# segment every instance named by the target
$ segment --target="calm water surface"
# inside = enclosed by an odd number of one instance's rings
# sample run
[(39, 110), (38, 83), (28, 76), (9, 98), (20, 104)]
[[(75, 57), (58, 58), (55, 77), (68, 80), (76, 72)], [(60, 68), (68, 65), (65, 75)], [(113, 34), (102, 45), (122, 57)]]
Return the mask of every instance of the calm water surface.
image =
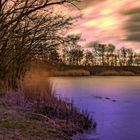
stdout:
[(52, 78), (55, 84), (55, 88), (57, 96), (59, 96), (63, 98), (67, 98), (74, 101), (76, 106), (81, 109), (87, 110), (93, 118), (97, 123), (97, 127), (96, 130), (91, 130), (81, 135), (78, 135), (73, 138), (73, 140), (140, 140), (140, 77), (84, 77), (78, 78), (64, 77), (62, 78)]

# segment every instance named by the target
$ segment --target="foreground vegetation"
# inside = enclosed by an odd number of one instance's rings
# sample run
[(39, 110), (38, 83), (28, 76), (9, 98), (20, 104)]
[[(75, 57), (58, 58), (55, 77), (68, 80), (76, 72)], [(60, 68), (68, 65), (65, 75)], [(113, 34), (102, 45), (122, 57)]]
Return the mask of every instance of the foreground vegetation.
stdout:
[(82, 132), (87, 129), (91, 127), (96, 127), (96, 124), (92, 120), (87, 113), (81, 113), (72, 103), (63, 100), (55, 96), (53, 88), (53, 84), (50, 81), (48, 77), (48, 73), (45, 71), (36, 70), (32, 70), (26, 75), (25, 79), (20, 88), (15, 91), (11, 90), (12, 91), (1, 91), (0, 98), (0, 138), (7, 140), (11, 139), (32, 140), (36, 139), (37, 140), (43, 139), (48, 140), (69, 140), (73, 134), (75, 134), (78, 132)]
[[(90, 119), (86, 116), (82, 114), (77, 110), (76, 110), (72, 112), (72, 107), (71, 110), (67, 110), (68, 109), (64, 107), (63, 106), (63, 110), (65, 108), (66, 109), (64, 112), (59, 106), (57, 113), (53, 113), (57, 110), (56, 109), (55, 107), (50, 108), (50, 107), (45, 106), (45, 110), (43, 107), (43, 113), (41, 109), (36, 111), (33, 110), (37, 108), (31, 108), (33, 109), (19, 107), (19, 105), (13, 106), (12, 107), (9, 103), (9, 106), (0, 103), (0, 139), (9, 140), (13, 139), (28, 140), (56, 140), (69, 140), (73, 134), (75, 134), (78, 132), (82, 132), (86, 129), (92, 124)], [(61, 100), (57, 102), (62, 104)], [(63, 102), (64, 106), (66, 105), (67, 104)]]
[[(36, 139), (51, 140), (70, 139), (70, 137), (73, 133), (80, 132), (92, 126), (92, 121), (88, 115), (82, 113), (70, 103), (64, 101), (54, 96), (53, 86), (50, 82), (47, 76), (46, 72), (34, 72), (31, 68), (32, 62), (36, 60), (43, 60), (53, 52), (55, 54), (55, 50), (59, 47), (66, 46), (71, 43), (65, 31), (71, 28), (72, 24), (76, 21), (79, 16), (73, 16), (65, 14), (66, 5), (72, 5), (76, 7), (78, 0), (16, 0), (12, 1), (6, 0), (2, 0), (0, 3), (0, 118), (0, 139), (29, 139), (38, 140)], [(49, 60), (48, 61), (53, 64), (55, 63), (55, 56), (53, 62)]]

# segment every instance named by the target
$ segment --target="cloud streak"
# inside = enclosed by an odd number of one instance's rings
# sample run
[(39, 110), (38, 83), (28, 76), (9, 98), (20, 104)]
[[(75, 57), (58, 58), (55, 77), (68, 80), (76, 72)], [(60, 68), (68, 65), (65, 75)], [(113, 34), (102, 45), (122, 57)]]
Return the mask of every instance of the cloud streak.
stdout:
[(130, 41), (135, 41), (140, 42), (140, 7), (132, 9), (131, 9), (123, 13), (128, 16), (129, 16), (129, 18), (124, 28), (126, 31), (126, 35), (125, 40)]
[[(83, 44), (85, 44), (91, 41), (98, 41), (106, 43), (112, 43), (116, 45), (116, 46), (123, 47), (121, 46), (131, 47), (132, 43), (130, 42), (124, 41), (125, 39), (130, 40), (130, 41), (136, 39), (136, 40), (140, 39), (137, 37), (138, 33), (135, 37), (131, 35), (125, 34), (130, 31), (135, 32), (135, 30), (139, 29), (140, 30), (139, 24), (136, 28), (136, 26), (132, 26), (131, 22), (137, 21), (135, 23), (140, 21), (140, 17), (136, 16), (132, 16), (131, 20), (128, 16), (134, 13), (138, 13), (140, 12), (140, 8), (133, 10), (132, 9), (133, 7), (140, 6), (140, 2), (136, 0), (120, 0), (122, 1), (115, 0), (117, 1), (111, 0), (84, 0), (82, 4), (82, 11), (83, 17), (80, 21), (76, 23), (73, 29), (73, 33), (76, 29), (78, 33), (82, 33), (83, 39), (84, 37), (87, 41)], [(134, 49), (138, 49), (138, 45), (137, 43), (133, 43), (133, 47)], [(127, 11), (124, 15), (123, 11)]]

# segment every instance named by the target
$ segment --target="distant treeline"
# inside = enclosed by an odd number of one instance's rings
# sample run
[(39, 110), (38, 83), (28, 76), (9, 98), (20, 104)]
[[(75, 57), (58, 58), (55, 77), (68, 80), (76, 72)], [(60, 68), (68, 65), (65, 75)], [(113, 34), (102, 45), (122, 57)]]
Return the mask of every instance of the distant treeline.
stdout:
[(82, 47), (78, 46), (67, 47), (60, 50), (54, 49), (51, 50), (49, 54), (48, 54), (44, 57), (46, 62), (50, 63), (52, 65), (56, 66), (56, 64), (70, 65), (75, 66), (113, 66), (111, 67), (118, 66), (140, 66), (140, 53), (136, 52), (129, 48), (122, 47), (121, 49), (116, 49), (115, 45), (111, 44), (101, 44), (97, 42), (93, 42), (88, 46), (87, 50), (82, 49)]

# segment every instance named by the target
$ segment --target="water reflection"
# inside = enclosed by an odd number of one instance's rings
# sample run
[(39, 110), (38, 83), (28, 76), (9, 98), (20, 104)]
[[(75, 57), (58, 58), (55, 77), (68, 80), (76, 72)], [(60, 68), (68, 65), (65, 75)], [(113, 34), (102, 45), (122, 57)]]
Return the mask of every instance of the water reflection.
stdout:
[(140, 89), (139, 85), (140, 81), (140, 77), (86, 77), (84, 78), (53, 78), (53, 82), (54, 81), (56, 86), (55, 86), (57, 94), (62, 97), (65, 98), (73, 99), (77, 107), (88, 110), (93, 118), (95, 119), (97, 123), (97, 127), (96, 132), (94, 131), (90, 131), (87, 133), (82, 135), (81, 138), (76, 137), (76, 140), (99, 140), (139, 140), (140, 138), (140, 132), (139, 134), (140, 126), (140, 108)]

